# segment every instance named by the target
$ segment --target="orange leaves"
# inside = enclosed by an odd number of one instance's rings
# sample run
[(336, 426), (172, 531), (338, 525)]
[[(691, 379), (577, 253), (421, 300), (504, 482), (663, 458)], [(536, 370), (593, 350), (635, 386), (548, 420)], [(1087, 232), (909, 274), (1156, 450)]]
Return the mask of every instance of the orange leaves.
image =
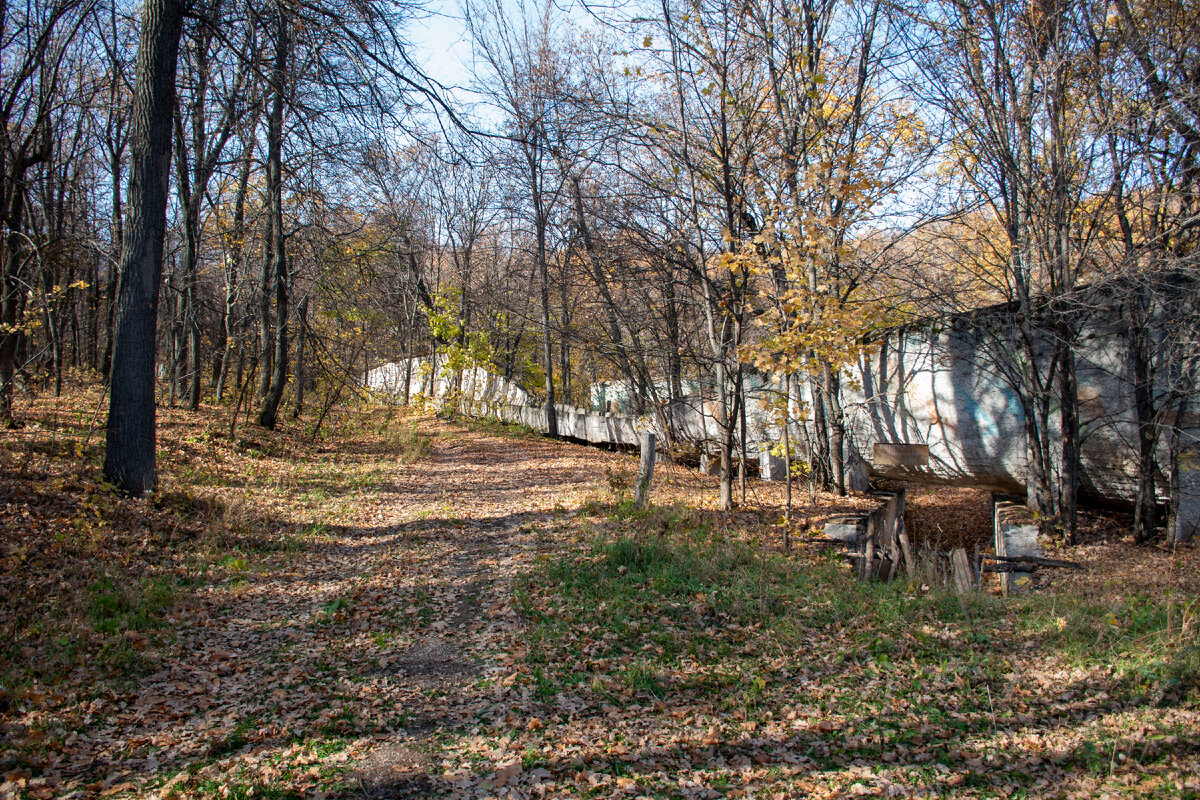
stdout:
[(874, 346), (869, 338), (895, 321), (892, 315), (881, 305), (865, 301), (846, 301), (822, 291), (811, 291), (794, 285), (784, 291), (778, 303), (764, 314), (760, 321), (765, 329), (765, 336), (745, 349), (745, 355), (759, 368), (775, 374), (802, 371), (818, 373), (826, 363), (837, 369), (854, 365), (861, 356), (873, 352)]

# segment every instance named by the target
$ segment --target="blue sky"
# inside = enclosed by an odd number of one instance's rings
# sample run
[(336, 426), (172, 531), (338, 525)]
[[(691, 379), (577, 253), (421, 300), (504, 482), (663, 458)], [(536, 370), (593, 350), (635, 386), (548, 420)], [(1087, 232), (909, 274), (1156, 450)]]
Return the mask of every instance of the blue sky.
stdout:
[(416, 60), (423, 65), (429, 76), (448, 86), (469, 87), (471, 79), (470, 67), (471, 57), (471, 47), (466, 33), (458, 0), (432, 0), (425, 4), (425, 15), (413, 21), (408, 31), (408, 35), (414, 46), (413, 54)]

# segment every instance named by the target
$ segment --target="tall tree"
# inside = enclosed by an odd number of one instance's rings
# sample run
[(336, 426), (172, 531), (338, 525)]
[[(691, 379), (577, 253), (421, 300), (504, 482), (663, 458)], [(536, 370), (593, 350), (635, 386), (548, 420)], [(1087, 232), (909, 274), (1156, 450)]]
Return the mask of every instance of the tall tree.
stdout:
[[(1075, 535), (1081, 436), (1074, 360), (1085, 308), (1080, 288), (1105, 205), (1103, 182), (1097, 183), (1094, 171), (1104, 163), (1098, 151), (1101, 138), (1088, 134), (1082, 94), (1073, 87), (1091, 59), (1078, 30), (1082, 2), (1058, 0), (1019, 5), (983, 0), (953, 0), (939, 7), (930, 27), (934, 37), (918, 60), (922, 83), (913, 90), (941, 115), (952, 134), (942, 153), (959, 182), (956, 188), (970, 210), (986, 208), (1000, 235), (983, 254), (978, 278), (998, 290), (1015, 311), (1006, 323), (980, 329), (980, 343), (1021, 403), (1026, 425), (1028, 504), (1040, 514), (1047, 533), (1061, 527), (1069, 540)], [(942, 298), (942, 307), (953, 306), (957, 298)]]
[(157, 482), (156, 457), (155, 368), (156, 329), (170, 173), (177, 59), (185, 4), (184, 0), (146, 0), (142, 10), (130, 135), (131, 163), (128, 218), (118, 293), (116, 339), (114, 343), (104, 476), (121, 490), (138, 495), (153, 490)]
[(276, 320), (272, 378), (258, 417), (258, 424), (269, 429), (275, 429), (278, 409), (288, 380), (288, 325), (289, 277), (284, 225), (283, 202), (282, 148), (283, 144), (285, 97), (287, 91), (289, 72), (289, 21), (282, 4), (277, 4), (275, 11), (275, 51), (271, 77), (272, 103), (268, 121), (266, 174), (269, 223), (268, 253), (273, 276), (276, 302)]
[(176, 117), (176, 186), (179, 197), (183, 231), (183, 245), (180, 266), (180, 318), (175, 321), (182, 333), (176, 345), (177, 357), (175, 376), (178, 390), (191, 410), (198, 409), (201, 391), (202, 367), (199, 276), (203, 202), (218, 164), (241, 118), (247, 113), (246, 87), (255, 31), (254, 25), (247, 25), (243, 39), (232, 54), (221, 46), (225, 40), (220, 28), (226, 4), (221, 0), (206, 0), (183, 41), (180, 74), (186, 86), (186, 102), (179, 102)]
[(550, 303), (549, 240), (552, 215), (563, 193), (563, 179), (556, 169), (552, 152), (554, 143), (550, 128), (556, 117), (557, 84), (563, 79), (563, 64), (557, 60), (552, 32), (554, 20), (552, 6), (548, 4), (531, 12), (522, 2), (516, 22), (509, 21), (509, 10), (498, 3), (491, 6), (468, 4), (467, 22), (477, 50), (495, 80), (488, 95), (507, 117), (507, 136), (516, 148), (534, 233), (533, 256), (541, 310), (542, 360), (544, 371), (544, 405), (549, 436), (558, 436), (554, 371), (554, 331)]

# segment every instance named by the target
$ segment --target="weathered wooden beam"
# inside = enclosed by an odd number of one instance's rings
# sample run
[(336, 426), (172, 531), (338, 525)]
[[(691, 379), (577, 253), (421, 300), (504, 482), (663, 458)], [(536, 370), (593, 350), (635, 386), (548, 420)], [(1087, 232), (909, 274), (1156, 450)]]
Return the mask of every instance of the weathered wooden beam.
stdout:
[(1038, 567), (1034, 564), (1012, 564), (1004, 563), (1002, 564), (984, 564), (982, 567), (982, 573), (1032, 573), (1036, 571)]
[(1075, 562), (1041, 557), (1024, 555), (1020, 556), (1010, 556), (987, 554), (983, 554), (982, 559), (1010, 563), (1032, 564), (1049, 567), (1082, 569), (1082, 565)]
[(950, 553), (952, 573), (955, 590), (959, 593), (968, 593), (974, 589), (975, 585), (973, 573), (965, 548), (957, 548)]

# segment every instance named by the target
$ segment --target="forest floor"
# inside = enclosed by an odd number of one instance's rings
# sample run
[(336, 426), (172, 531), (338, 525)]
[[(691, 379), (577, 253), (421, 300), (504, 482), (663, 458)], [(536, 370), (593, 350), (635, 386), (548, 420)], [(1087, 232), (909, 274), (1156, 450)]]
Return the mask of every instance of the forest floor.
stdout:
[[(104, 446), (100, 395), (82, 392), (21, 405), (23, 428), (0, 435), (0, 798), (101, 797), (295, 798), (548, 797), (1200, 797), (1200, 548), (1134, 547), (1116, 518), (1087, 516), (1085, 543), (1061, 553), (1086, 569), (1057, 572), (1026, 597), (956, 596), (938, 584), (934, 569), (887, 584), (859, 585), (837, 554), (801, 541), (825, 516), (867, 501), (797, 491), (796, 547), (781, 547), (781, 486), (750, 481), (743, 511), (717, 512), (715, 479), (660, 463), (648, 510), (634, 510), (628, 498), (637, 456), (551, 441), (513, 427), (414, 416), (386, 408), (336, 412), (326, 437), (314, 441), (291, 419), (279, 433), (230, 425), (229, 408), (160, 409), (160, 490), (149, 499), (121, 499), (98, 479)], [(965, 490), (912, 491), (913, 532), (929, 547), (980, 541), (990, 523), (985, 494)]]

